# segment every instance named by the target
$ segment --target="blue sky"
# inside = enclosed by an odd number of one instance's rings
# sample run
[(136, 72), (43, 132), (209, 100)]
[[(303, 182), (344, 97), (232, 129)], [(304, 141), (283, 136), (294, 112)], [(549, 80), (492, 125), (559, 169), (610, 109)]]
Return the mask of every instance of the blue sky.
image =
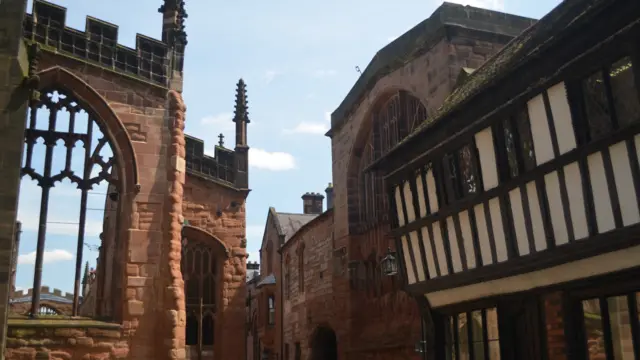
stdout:
[[(358, 77), (355, 65), (363, 70), (379, 49), (429, 16), (443, 2), (427, 0), (384, 1), (380, 0), (318, 1), (282, 0), (260, 1), (250, 0), (236, 1), (186, 0), (189, 17), (185, 23), (189, 42), (186, 53), (184, 95), (187, 106), (187, 133), (203, 139), (209, 151), (217, 142), (218, 133), (224, 133), (228, 144), (232, 144), (234, 133), (232, 119), (235, 85), (241, 76), (247, 83), (251, 123), (247, 132), (251, 151), (250, 194), (247, 203), (247, 233), (250, 261), (256, 261), (269, 205), (282, 212), (302, 212), (301, 195), (306, 192), (323, 192), (331, 178), (330, 140), (324, 135), (329, 125), (329, 115), (344, 97)], [(160, 39), (162, 19), (157, 10), (162, 0), (55, 0), (54, 3), (67, 7), (67, 26), (84, 29), (85, 17), (89, 15), (119, 25), (119, 43), (135, 47), (135, 34), (139, 33)], [(48, 234), (43, 284), (72, 292), (76, 242), (78, 203), (67, 196), (73, 188), (67, 184), (56, 188), (53, 199), (63, 199), (51, 211)], [(22, 288), (31, 288), (40, 190), (26, 179), (21, 187), (20, 218), (25, 224), (20, 251), (17, 285)], [(561, 0), (453, 0), (455, 2), (538, 18), (550, 11)], [(101, 219), (100, 210), (90, 211), (83, 261), (88, 260), (94, 266), (97, 253), (91, 248), (98, 244)], [(100, 186), (89, 196), (91, 208), (103, 208), (105, 186)]]

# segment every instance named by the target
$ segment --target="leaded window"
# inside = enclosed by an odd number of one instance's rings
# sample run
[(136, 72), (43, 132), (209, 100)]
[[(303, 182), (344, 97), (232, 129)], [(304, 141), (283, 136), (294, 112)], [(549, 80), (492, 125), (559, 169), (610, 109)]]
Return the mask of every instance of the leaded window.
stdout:
[(489, 308), (454, 314), (445, 318), (445, 355), (447, 360), (500, 360), (500, 343), (498, 329), (498, 317), (496, 308)]
[(216, 297), (218, 268), (215, 254), (210, 246), (201, 242), (191, 239), (183, 238), (181, 269), (184, 281), (185, 303), (187, 316), (186, 333), (186, 346), (212, 346), (214, 342), (214, 327), (216, 316)]
[(358, 172), (358, 200), (354, 208), (358, 216), (352, 216), (352, 223), (356, 232), (361, 232), (376, 224), (381, 220), (385, 220), (388, 214), (388, 201), (385, 195), (382, 175), (376, 172), (364, 171), (368, 166), (391, 150), (427, 118), (426, 109), (420, 100), (403, 91), (398, 91), (385, 102), (376, 107), (370, 116), (371, 129), (365, 144), (360, 155), (360, 166)]
[(638, 315), (640, 308), (640, 293), (636, 292), (622, 295), (587, 299), (581, 301), (582, 324), (584, 328), (582, 350), (588, 360), (636, 360), (640, 355), (640, 319)]
[(640, 121), (640, 99), (637, 87), (637, 82), (632, 59), (628, 57), (624, 57), (591, 74), (581, 81), (581, 86), (583, 109), (586, 120), (587, 130), (587, 141), (593, 141), (604, 137), (615, 130), (620, 129)]

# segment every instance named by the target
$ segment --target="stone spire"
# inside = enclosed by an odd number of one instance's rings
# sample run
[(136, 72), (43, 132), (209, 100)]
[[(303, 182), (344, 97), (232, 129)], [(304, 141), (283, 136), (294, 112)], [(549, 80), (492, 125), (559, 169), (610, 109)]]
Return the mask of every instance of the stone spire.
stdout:
[(233, 120), (236, 124), (236, 146), (247, 146), (247, 124), (250, 123), (248, 109), (248, 105), (246, 85), (243, 79), (240, 79), (237, 84), (234, 115)]
[(233, 121), (237, 123), (238, 122), (244, 122), (249, 123), (250, 121), (248, 115), (248, 105), (246, 85), (242, 77), (237, 84), (235, 105), (235, 109)]
[(246, 85), (243, 79), (240, 79), (237, 84), (236, 92), (235, 107), (233, 121), (235, 125), (236, 132), (235, 136), (236, 144), (234, 151), (236, 176), (235, 177), (235, 187), (242, 189), (248, 189), (248, 157), (249, 147), (247, 141), (247, 126), (250, 122), (248, 114), (248, 106)]

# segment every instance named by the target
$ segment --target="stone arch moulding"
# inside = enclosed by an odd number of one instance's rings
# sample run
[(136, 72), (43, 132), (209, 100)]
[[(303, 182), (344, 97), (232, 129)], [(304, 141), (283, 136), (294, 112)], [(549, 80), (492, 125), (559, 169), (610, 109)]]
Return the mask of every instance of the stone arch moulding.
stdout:
[(230, 249), (219, 238), (205, 230), (191, 225), (184, 225), (182, 229), (182, 236), (191, 239), (202, 242), (208, 244), (212, 244), (214, 249), (224, 254), (227, 260), (230, 256)]
[(125, 194), (139, 191), (140, 187), (138, 173), (137, 160), (131, 139), (123, 123), (104, 98), (92, 87), (78, 76), (59, 66), (55, 66), (41, 71), (36, 75), (40, 78), (39, 91), (53, 90), (57, 88), (68, 91), (81, 103), (85, 109), (92, 112), (97, 117), (104, 127), (103, 131), (110, 141), (118, 166), (118, 177), (122, 187), (121, 192)]
[[(403, 92), (416, 99), (426, 108), (426, 104), (424, 100), (413, 91), (401, 86), (388, 86), (380, 91), (373, 101), (369, 102), (366, 110), (363, 115), (362, 120), (358, 129), (353, 143), (348, 156), (347, 171), (346, 170), (347, 178), (347, 204), (349, 211), (349, 227), (351, 230), (351, 212), (358, 207), (358, 194), (360, 185), (358, 180), (353, 181), (350, 179), (357, 179), (359, 176), (360, 167), (365, 147), (369, 138), (369, 135), (372, 130), (373, 124), (372, 115), (394, 95), (399, 92)], [(361, 102), (359, 106), (367, 106), (365, 102)]]

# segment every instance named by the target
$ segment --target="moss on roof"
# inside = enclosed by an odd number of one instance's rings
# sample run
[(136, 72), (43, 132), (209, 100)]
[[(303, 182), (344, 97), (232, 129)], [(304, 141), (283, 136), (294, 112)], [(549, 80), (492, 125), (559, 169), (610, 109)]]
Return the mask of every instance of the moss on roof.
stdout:
[(538, 22), (527, 29), (520, 35), (507, 44), (503, 49), (488, 60), (479, 68), (472, 73), (461, 85), (452, 92), (437, 111), (397, 145), (389, 154), (395, 153), (407, 143), (421, 134), (435, 123), (443, 120), (457, 110), (461, 108), (475, 96), (504, 78), (516, 70), (521, 64), (526, 59), (557, 40), (559, 34), (568, 28), (573, 26), (593, 8), (600, 4), (612, 0), (565, 0)]

